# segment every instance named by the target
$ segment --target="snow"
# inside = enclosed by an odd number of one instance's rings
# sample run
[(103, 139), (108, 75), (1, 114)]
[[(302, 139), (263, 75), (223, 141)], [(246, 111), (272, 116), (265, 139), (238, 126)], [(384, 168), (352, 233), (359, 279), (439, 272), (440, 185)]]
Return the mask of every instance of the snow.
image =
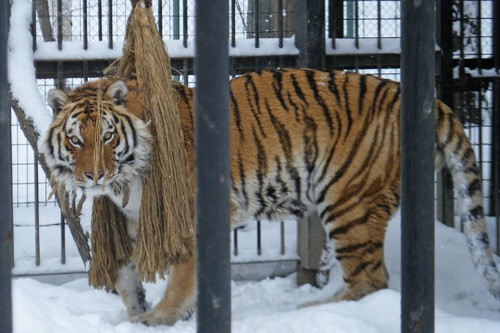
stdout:
[[(296, 286), (294, 274), (281, 278), (267, 278), (261, 281), (232, 281), (232, 332), (309, 332), (400, 332), (400, 249), (400, 219), (398, 213), (390, 222), (386, 238), (385, 254), (391, 278), (389, 288), (375, 293), (355, 302), (340, 302), (301, 308), (303, 303), (325, 299), (341, 285), (340, 267), (334, 265), (330, 282), (322, 291), (309, 285)], [(117, 295), (89, 287), (86, 279), (77, 279), (59, 286), (39, 282), (31, 278), (15, 278), (13, 282), (13, 311), (14, 329), (16, 333), (46, 332), (50, 333), (67, 332), (196, 332), (196, 318), (176, 323), (173, 327), (155, 328), (129, 322), (120, 299)], [(474, 331), (500, 333), (500, 302), (493, 299), (473, 268), (463, 234), (436, 222), (436, 332), (468, 333)], [(33, 55), (29, 27), (32, 13), (31, 0), (14, 0), (11, 7), (12, 16), (9, 39), (9, 77), (12, 93), (34, 123), (38, 132), (43, 133), (48, 128), (51, 117), (36, 84), (33, 60), (70, 60), (111, 59), (120, 56), (123, 44), (115, 40), (113, 49), (108, 48), (107, 42), (94, 42), (84, 51), (82, 42), (63, 41), (63, 51), (58, 51), (56, 43), (39, 43), (37, 51)], [(12, 272), (17, 275), (84, 272), (86, 268), (79, 258), (74, 244), (66, 227), (66, 265), (60, 262), (60, 227), (58, 223), (58, 209), (46, 205), (41, 212), (40, 242), (45, 245), (41, 265), (35, 266), (32, 220), (33, 208), (15, 208), (15, 266)], [(263, 223), (263, 252), (260, 256), (255, 253), (255, 225), (239, 232), (239, 256), (232, 255), (233, 263), (268, 261), (278, 258), (285, 260), (296, 260), (295, 224), (287, 220), (285, 229), (286, 251), (284, 256), (280, 255), (278, 224)], [(236, 40), (236, 47), (229, 47), (230, 56), (294, 55), (298, 53), (293, 38), (284, 38), (284, 48), (278, 48), (278, 39), (260, 39), (260, 48), (254, 48), (254, 40)], [(331, 39), (326, 40), (326, 54), (400, 53), (399, 39), (383, 38), (381, 51), (377, 47), (377, 39), (359, 40), (359, 48), (354, 47), (354, 39), (336, 39), (336, 49), (331, 48)], [(186, 49), (180, 41), (166, 41), (170, 57), (194, 57), (194, 42), (189, 40)], [(166, 281), (161, 281), (156, 285), (146, 284), (148, 299), (153, 305), (160, 300)], [(84, 228), (89, 229), (87, 216)]]
[[(52, 118), (44, 102), (37, 85), (34, 68), (30, 29), (31, 15), (32, 5), (30, 0), (15, 0), (11, 5), (11, 16), (17, 18), (10, 20), (10, 28), (8, 46), (8, 75), (13, 97), (18, 100), (21, 108), (25, 111), (27, 116), (33, 120), (36, 129), (38, 133), (44, 133), (51, 122)], [(43, 147), (40, 143), (38, 147)]]
[[(282, 332), (319, 332), (400, 332), (400, 216), (398, 212), (389, 225), (386, 237), (385, 255), (391, 278), (388, 289), (379, 291), (355, 302), (330, 303), (302, 308), (302, 304), (312, 301), (319, 301), (331, 295), (341, 284), (340, 268), (336, 264), (332, 270), (333, 278), (327, 286), (321, 290), (309, 285), (297, 286), (295, 282), (295, 274), (282, 278), (267, 278), (261, 281), (232, 281), (232, 331), (237, 333)], [(149, 327), (128, 321), (121, 301), (117, 295), (89, 287), (86, 279), (78, 279), (60, 286), (45, 284), (30, 278), (18, 278), (13, 281), (13, 304), (14, 332), (48, 332), (52, 333), (81, 332), (170, 332), (174, 333), (196, 332), (196, 317), (177, 323), (172, 327)], [(464, 236), (456, 230), (436, 222), (436, 332), (465, 333), (476, 331), (496, 333), (500, 332), (500, 303), (489, 294), (485, 283), (479, 278), (472, 265)], [(156, 284), (145, 284), (149, 302), (156, 304), (161, 298), (166, 282), (162, 280)]]

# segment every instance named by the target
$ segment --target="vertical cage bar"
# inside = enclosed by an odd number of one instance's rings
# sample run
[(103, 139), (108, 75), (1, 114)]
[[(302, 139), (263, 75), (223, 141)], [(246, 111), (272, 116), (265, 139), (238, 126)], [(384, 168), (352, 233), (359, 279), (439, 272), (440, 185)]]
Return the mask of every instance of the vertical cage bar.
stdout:
[(259, 48), (260, 40), (260, 0), (254, 0), (254, 28), (255, 48)]
[(158, 2), (157, 0), (158, 6), (158, 29), (159, 33), (163, 40), (163, 2), (160, 0)]
[[(494, 80), (493, 85), (493, 89), (492, 134), (493, 153), (492, 156), (492, 178), (493, 186), (492, 190), (491, 209), (496, 217), (496, 251), (497, 255), (500, 255), (500, 77), (497, 76)], [(500, 75), (500, 1), (493, 1), (493, 32), (492, 36), (493, 52), (493, 56), (497, 75)]]
[(355, 34), (355, 47), (358, 48), (359, 48), (359, 0), (355, 0), (354, 16)]
[(108, 47), (109, 49), (113, 49), (113, 0), (108, 0)]
[(173, 15), (173, 29), (172, 27), (173, 35), (173, 39), (180, 39), (180, 15), (179, 0), (173, 0), (172, 10), (173, 12), (172, 17)]
[(378, 49), (382, 49), (382, 45), (381, 34), (382, 36), (381, 27), (381, 0), (377, 0), (377, 47)]
[(280, 222), (280, 254), (283, 255), (284, 255), (286, 250), (285, 243), (285, 225), (283, 220), (281, 221)]
[(234, 47), (236, 46), (236, 0), (231, 0), (231, 14), (230, 12), (231, 18), (231, 46)]
[(477, 53), (477, 67), (480, 75), (481, 73), (482, 75), (482, 18), (481, 11), (482, 7), (481, 4), (482, 0), (477, 0)]
[(62, 50), (63, 32), (63, 27), (62, 4), (62, 0), (57, 0), (57, 40), (58, 50)]
[(402, 203), (401, 208), (402, 256), (401, 267), (402, 271), (401, 280), (402, 293), (401, 306), (401, 332), (406, 333), (413, 332), (434, 333), (434, 198), (428, 194), (434, 191), (434, 101), (435, 69), (434, 59), (435, 39), (435, 0), (421, 0), (417, 6), (411, 1), (402, 1), (401, 36), (401, 140), (402, 147), (401, 166)]
[(65, 227), (65, 220), (64, 216), (61, 211), (60, 220), (60, 227), (61, 247), (61, 264), (66, 264), (66, 246)]
[(13, 232), (12, 228), (13, 220), (12, 185), (12, 179), (11, 112), (9, 102), (9, 86), (7, 74), (7, 48), (9, 16), (9, 0), (0, 0), (0, 14), (3, 18), (0, 22), (0, 133), (0, 171), (2, 175), (0, 178), (0, 190), (2, 194), (2, 200), (0, 200), (0, 216), (2, 216), (2, 223), (0, 223), (0, 330), (7, 332), (12, 332), (12, 297), (11, 276), (12, 258)]
[(295, 41), (296, 45), (299, 50), (299, 55), (297, 63), (298, 67), (320, 68), (324, 67), (325, 63), (325, 2), (322, 0), (296, 0), (295, 11), (296, 35)]
[(36, 1), (33, 1), (32, 4), (32, 21), (30, 25), (32, 38), (32, 49), (34, 52), (37, 48), (37, 38), (36, 25), (37, 27), (36, 21), (37, 23), (36, 16)]
[(277, 12), (278, 18), (278, 32), (279, 44), (279, 48), (283, 48), (283, 0), (278, 0), (278, 14)]
[(195, 176), (197, 189), (196, 194), (197, 260), (197, 271), (198, 291), (197, 332), (210, 333), (225, 333), (231, 331), (230, 264), (229, 199), (230, 182), (229, 167), (229, 65), (228, 44), (229, 36), (228, 29), (229, 23), (228, 0), (216, 0), (210, 1), (196, 0), (195, 49), (195, 68), (196, 82), (195, 111)]
[(98, 38), (99, 41), (102, 41), (103, 35), (102, 18), (102, 0), (98, 0)]
[(188, 36), (188, 13), (187, 0), (183, 0), (183, 45), (186, 49), (187, 48)]
[(83, 0), (82, 7), (83, 5), (83, 46), (84, 50), (87, 50), (88, 48), (88, 5), (87, 0)]
[(259, 220), (257, 220), (256, 239), (257, 237), (257, 255), (261, 256), (262, 254), (262, 238), (261, 221)]
[[(455, 110), (455, 105), (453, 87), (453, 70), (454, 66), (453, 57), (453, 0), (443, 0), (437, 2), (438, 14), (439, 23), (435, 25), (438, 30), (437, 37), (437, 42), (441, 49), (440, 57), (438, 57), (439, 65), (438, 64), (440, 78), (437, 89), (439, 99), (452, 109)], [(450, 171), (445, 167), (437, 174), (437, 200), (436, 205), (437, 217), (440, 222), (454, 228), (454, 192), (453, 183)]]
[[(330, 11), (329, 9), (330, 15), (329, 20), (330, 28), (330, 32), (332, 40), (332, 48), (336, 48), (336, 38), (344, 38), (344, 1), (337, 1), (331, 0), (330, 3)], [(349, 27), (350, 22), (348, 20), (347, 22)]]
[(40, 231), (39, 200), (39, 189), (38, 187), (39, 183), (38, 162), (38, 158), (36, 152), (34, 154), (34, 187), (35, 205), (34, 209), (35, 217), (35, 262), (36, 266), (39, 266), (41, 262), (40, 251)]
[(238, 240), (238, 229), (234, 229), (233, 232), (233, 252), (234, 256), (238, 256), (239, 255)]

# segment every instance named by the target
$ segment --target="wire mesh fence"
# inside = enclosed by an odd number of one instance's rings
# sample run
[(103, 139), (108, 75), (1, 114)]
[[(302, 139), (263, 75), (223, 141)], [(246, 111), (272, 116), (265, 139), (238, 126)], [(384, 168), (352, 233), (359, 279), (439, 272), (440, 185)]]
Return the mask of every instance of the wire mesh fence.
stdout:
[[(32, 30), (38, 81), (41, 94), (45, 96), (53, 86), (69, 89), (99, 75), (115, 54), (105, 50), (121, 50), (126, 32), (127, 18), (131, 8), (129, 1), (107, 0), (88, 1), (46, 0), (34, 0)], [(498, 77), (498, 73), (488, 69), (493, 67), (492, 0), (454, 1), (453, 10), (453, 72), (455, 109), (464, 123), (481, 165), (486, 213), (500, 215), (494, 203), (498, 196), (493, 189), (495, 162), (492, 156), (493, 134), (495, 130), (492, 126), (493, 108), (493, 78)], [(359, 0), (337, 1), (325, 1), (325, 42), (333, 51), (326, 51), (327, 66), (377, 75), (399, 81), (399, 60), (391, 40), (397, 43), (400, 36), (400, 1), (384, 0)], [(294, 42), (296, 13), (294, 0), (231, 0), (229, 14), (230, 47), (234, 49), (231, 55), (231, 72), (233, 77), (245, 72), (267, 68), (294, 66), (297, 53)], [(40, 167), (35, 167), (35, 156), (19, 129), (19, 125), (14, 121), (12, 125), (13, 179), (13, 194), (15, 207), (55, 206), (56, 202), (48, 199), (51, 189)], [(194, 37), (194, 1), (189, 0), (152, 1), (159, 31), (166, 42), (175, 41), (174, 47), (189, 50)], [(294, 243), (288, 243), (295, 235), (288, 228), (289, 223), (280, 222), (271, 228), (277, 230), (274, 241), (280, 246), (270, 252), (287, 260), (295, 258)], [(178, 74), (175, 79), (194, 86), (192, 57), (193, 53), (169, 49), (174, 59), (173, 64)], [(268, 225), (259, 223), (255, 230), (251, 229), (255, 255), (266, 257), (266, 242), (262, 240)], [(49, 222), (32, 222), (33, 234), (38, 237), (41, 228), (50, 228), (56, 225), (60, 232), (59, 241), (63, 243), (65, 227), (59, 216)], [(82, 52), (95, 50), (95, 45), (105, 45), (85, 60), (72, 56), (62, 59), (61, 55), (77, 49)], [(238, 230), (232, 236), (234, 257), (247, 258), (238, 247), (242, 241)], [(37, 55), (48, 45), (57, 46), (52, 58), (37, 59)], [(39, 263), (42, 244), (37, 239), (35, 261)], [(60, 259), (64, 262), (65, 252), (61, 250)]]

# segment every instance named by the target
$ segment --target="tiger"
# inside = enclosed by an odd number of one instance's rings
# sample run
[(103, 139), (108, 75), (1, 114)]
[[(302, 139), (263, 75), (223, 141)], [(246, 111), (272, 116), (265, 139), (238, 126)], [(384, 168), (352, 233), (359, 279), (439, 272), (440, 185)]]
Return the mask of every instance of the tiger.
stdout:
[[(307, 215), (316, 211), (342, 270), (343, 285), (324, 302), (355, 300), (388, 286), (389, 275), (384, 260), (384, 239), (387, 223), (400, 204), (400, 87), (398, 82), (370, 75), (338, 71), (301, 68), (297, 69), (263, 70), (245, 74), (230, 80), (230, 220), (233, 228), (253, 220), (281, 220), (286, 217)], [(70, 189), (74, 188), (109, 196), (126, 215), (130, 237), (135, 240), (139, 213), (142, 179), (147, 172), (152, 140), (143, 99), (136, 81), (125, 81), (107, 77), (88, 82), (68, 92), (52, 89), (48, 95), (48, 103), (53, 110), (54, 118), (44, 138), (44, 154), (53, 177)], [(478, 273), (486, 282), (492, 295), (500, 300), (500, 277), (490, 249), (484, 219), (480, 176), (473, 149), (458, 118), (452, 110), (440, 101), (435, 100), (435, 131), (436, 170), (448, 166), (462, 204), (460, 214), (472, 260)], [(196, 305), (195, 258), (174, 266), (169, 271), (169, 281), (162, 299), (150, 310), (146, 304), (143, 287), (134, 268), (133, 260), (121, 267), (115, 285), (132, 321), (155, 325), (169, 325), (189, 317)], [(174, 84), (191, 175), (194, 174), (194, 89), (180, 84)], [(103, 115), (100, 137), (104, 146), (104, 167), (95, 172), (92, 158), (95, 148), (94, 140), (98, 107)], [(124, 183), (131, 185), (129, 204), (122, 208), (123, 193), (119, 190)], [(190, 188), (195, 189), (193, 176)]]

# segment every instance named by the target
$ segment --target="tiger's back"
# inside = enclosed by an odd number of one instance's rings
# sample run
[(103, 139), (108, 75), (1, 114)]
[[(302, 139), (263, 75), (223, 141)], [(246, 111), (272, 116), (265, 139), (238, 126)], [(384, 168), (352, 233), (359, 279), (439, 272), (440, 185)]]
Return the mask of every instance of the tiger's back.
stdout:
[[(400, 94), (399, 83), (368, 75), (341, 72), (304, 69), (268, 70), (243, 75), (231, 81), (230, 148), (230, 159), (232, 186), (232, 223), (234, 227), (249, 219), (278, 219), (291, 215), (301, 216), (317, 211), (329, 240), (333, 241), (336, 255), (342, 266), (345, 285), (332, 299), (357, 299), (370, 292), (387, 286), (388, 277), (383, 258), (383, 250), (385, 231), (388, 221), (399, 205), (400, 197)], [(487, 279), (493, 293), (499, 294), (498, 274), (489, 249), (480, 243), (488, 243), (483, 218), (477, 211), (482, 209), (482, 195), (477, 186), (479, 174), (472, 149), (458, 119), (452, 110), (437, 100), (435, 110), (437, 159), (446, 162), (452, 168), (457, 189), (474, 187), (474, 191), (467, 191), (468, 206), (463, 208), (462, 214), (467, 216), (466, 234), (470, 244), (474, 242), (473, 260), (481, 275)], [(193, 90), (179, 86), (181, 113), (190, 115), (191, 127), (185, 130), (192, 134)], [(485, 251), (476, 251), (481, 246)]]

